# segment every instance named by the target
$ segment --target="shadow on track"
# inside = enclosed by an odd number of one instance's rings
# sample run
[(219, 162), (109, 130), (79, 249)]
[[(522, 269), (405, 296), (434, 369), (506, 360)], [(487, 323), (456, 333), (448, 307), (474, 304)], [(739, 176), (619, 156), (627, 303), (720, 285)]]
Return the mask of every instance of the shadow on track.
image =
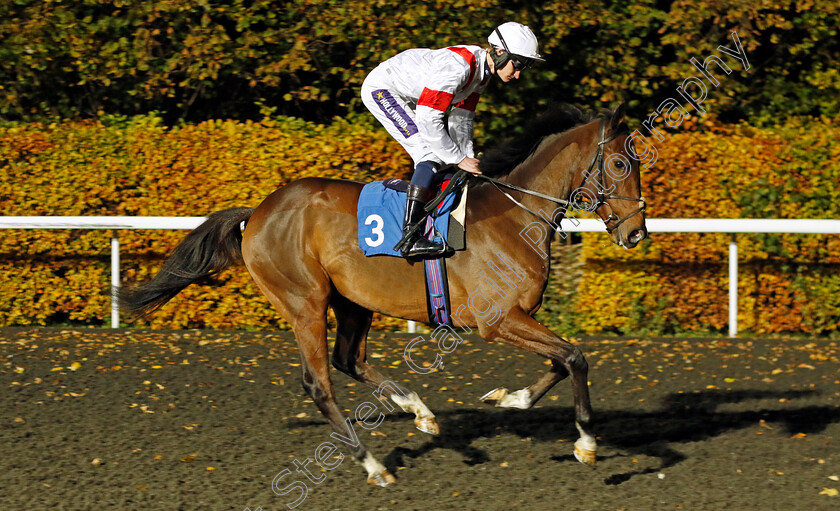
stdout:
[[(818, 433), (832, 423), (840, 421), (840, 408), (828, 406), (807, 406), (798, 408), (776, 409), (761, 408), (747, 411), (716, 411), (720, 406), (752, 400), (794, 400), (819, 395), (814, 391), (771, 391), (759, 390), (725, 391), (712, 390), (689, 394), (670, 394), (664, 399), (662, 408), (648, 412), (625, 410), (603, 410), (599, 417), (600, 444), (618, 450), (606, 458), (643, 455), (661, 459), (659, 467), (609, 475), (603, 482), (609, 485), (621, 484), (635, 476), (657, 472), (686, 460), (686, 456), (672, 448), (670, 444), (703, 441), (717, 437), (726, 432), (754, 426), (763, 421), (781, 426), (789, 433)], [(392, 470), (405, 465), (405, 458), (418, 458), (438, 449), (455, 451), (464, 456), (464, 463), (471, 466), (486, 463), (491, 459), (487, 452), (471, 445), (475, 440), (505, 433), (544, 442), (554, 442), (566, 438), (572, 442), (577, 432), (557, 418), (574, 413), (571, 407), (548, 407), (534, 410), (487, 410), (461, 409), (437, 413), (442, 425), (442, 434), (415, 449), (394, 448), (385, 459), (385, 465)], [(576, 461), (572, 455), (550, 457), (557, 462)], [(397, 421), (411, 419), (399, 417)]]

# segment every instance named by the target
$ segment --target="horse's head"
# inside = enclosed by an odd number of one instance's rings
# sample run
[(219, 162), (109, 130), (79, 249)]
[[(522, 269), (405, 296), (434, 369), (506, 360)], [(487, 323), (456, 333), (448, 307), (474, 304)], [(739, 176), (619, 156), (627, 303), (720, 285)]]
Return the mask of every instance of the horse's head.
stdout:
[(595, 121), (594, 156), (588, 168), (584, 168), (578, 177), (580, 184), (573, 193), (572, 199), (575, 209), (584, 212), (594, 212), (604, 221), (613, 243), (626, 248), (633, 248), (647, 236), (645, 224), (645, 200), (641, 197), (640, 184), (640, 161), (633, 146), (629, 131), (624, 123), (624, 105), (622, 104), (610, 115)]

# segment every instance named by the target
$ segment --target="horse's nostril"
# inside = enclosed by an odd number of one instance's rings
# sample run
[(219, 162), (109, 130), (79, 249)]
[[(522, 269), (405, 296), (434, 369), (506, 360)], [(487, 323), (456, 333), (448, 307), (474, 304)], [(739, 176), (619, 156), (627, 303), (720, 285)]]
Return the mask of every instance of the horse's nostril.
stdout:
[(644, 230), (642, 229), (637, 229), (633, 231), (632, 231), (629, 237), (629, 241), (635, 244), (638, 243), (644, 239), (646, 234)]

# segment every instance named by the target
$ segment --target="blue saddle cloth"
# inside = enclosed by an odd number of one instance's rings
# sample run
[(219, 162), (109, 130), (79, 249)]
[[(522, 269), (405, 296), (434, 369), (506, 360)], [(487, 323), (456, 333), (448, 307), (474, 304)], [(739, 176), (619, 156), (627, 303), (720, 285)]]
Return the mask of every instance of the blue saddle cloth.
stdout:
[[(393, 188), (401, 184), (400, 180), (392, 179), (387, 181), (375, 181), (364, 186), (360, 195), (357, 212), (359, 246), (366, 256), (383, 255), (403, 257), (394, 247), (402, 238), (402, 226), (405, 213), (406, 194)], [(441, 235), (445, 240), (449, 228), (450, 214), (455, 205), (457, 194), (449, 194), (435, 212), (434, 227), (436, 231), (434, 241), (442, 242)], [(427, 221), (424, 233), (427, 238), (432, 231), (432, 223)]]

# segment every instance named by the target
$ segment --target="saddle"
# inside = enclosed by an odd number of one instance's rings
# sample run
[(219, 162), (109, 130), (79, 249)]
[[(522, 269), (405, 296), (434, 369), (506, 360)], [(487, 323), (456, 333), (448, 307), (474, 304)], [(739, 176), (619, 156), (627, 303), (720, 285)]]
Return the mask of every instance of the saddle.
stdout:
[[(407, 182), (399, 178), (368, 183), (361, 192), (357, 209), (359, 247), (367, 257), (381, 255), (403, 257), (399, 251), (403, 238), (402, 223), (405, 213)], [(444, 177), (438, 196), (427, 204), (426, 211), (430, 214), (412, 229), (421, 229), (425, 237), (439, 243), (445, 243), (455, 251), (466, 250), (465, 221), (467, 188), (464, 173)], [(430, 323), (452, 326), (445, 258), (424, 259), (427, 305)]]
[[(389, 179), (384, 181), (376, 181), (366, 184), (362, 190), (357, 206), (358, 236), (359, 247), (366, 256), (384, 255), (402, 257), (399, 250), (403, 236), (402, 227), (405, 214), (406, 190), (409, 182), (399, 179)], [(429, 214), (425, 221), (414, 227), (422, 230), (424, 236), (439, 243), (445, 243), (455, 251), (466, 250), (465, 221), (467, 188), (465, 179), (455, 174), (442, 182), (437, 197), (427, 204), (426, 209)]]

